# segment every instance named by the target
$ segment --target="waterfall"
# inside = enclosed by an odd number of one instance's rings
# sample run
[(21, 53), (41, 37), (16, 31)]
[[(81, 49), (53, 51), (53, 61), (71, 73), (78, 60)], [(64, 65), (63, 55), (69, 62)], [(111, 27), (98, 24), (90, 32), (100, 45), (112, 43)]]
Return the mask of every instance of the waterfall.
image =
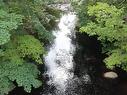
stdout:
[(58, 90), (56, 91), (61, 91), (59, 92), (63, 94), (55, 94), (58, 95), (64, 95), (64, 91), (65, 92), (68, 85), (68, 82), (72, 79), (74, 75), (73, 70), (74, 67), (73, 56), (75, 50), (75, 46), (72, 43), (72, 37), (76, 36), (75, 35), (74, 30), (76, 22), (76, 15), (73, 13), (69, 13), (62, 16), (58, 25), (58, 29), (54, 31), (53, 30), (53, 34), (56, 38), (55, 37), (54, 42), (50, 48), (49, 52), (48, 53), (45, 57), (45, 64), (47, 68), (46, 74), (47, 74), (49, 78), (48, 85), (53, 85)]

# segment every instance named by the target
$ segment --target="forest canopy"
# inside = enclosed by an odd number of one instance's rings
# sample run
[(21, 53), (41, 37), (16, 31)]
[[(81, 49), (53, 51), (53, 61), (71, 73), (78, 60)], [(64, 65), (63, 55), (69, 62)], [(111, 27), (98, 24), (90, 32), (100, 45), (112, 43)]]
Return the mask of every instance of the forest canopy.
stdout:
[(8, 94), (9, 91), (13, 90), (16, 86), (21, 87), (23, 87), (25, 91), (30, 93), (33, 87), (36, 88), (41, 87), (42, 83), (39, 79), (38, 75), (40, 75), (40, 71), (38, 69), (38, 64), (42, 64), (43, 62), (42, 57), (45, 53), (46, 55), (45, 45), (50, 42), (53, 38), (53, 36), (51, 32), (50, 31), (54, 24), (55, 26), (55, 21), (60, 15), (60, 11), (56, 9), (52, 8), (48, 6), (50, 0), (42, 1), (44, 0), (0, 0), (0, 95), (3, 95)]

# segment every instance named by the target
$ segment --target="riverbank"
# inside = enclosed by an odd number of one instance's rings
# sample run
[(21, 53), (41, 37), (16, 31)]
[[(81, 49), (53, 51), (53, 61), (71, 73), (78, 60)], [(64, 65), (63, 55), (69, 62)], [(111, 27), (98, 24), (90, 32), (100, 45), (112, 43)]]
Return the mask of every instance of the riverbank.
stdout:
[[(103, 57), (102, 53), (101, 55), (101, 51), (100, 47), (101, 47), (99, 43), (95, 38), (91, 38), (89, 37), (85, 34), (76, 33), (76, 42), (75, 40), (76, 46), (76, 52), (74, 57), (75, 61), (75, 68), (74, 72), (75, 76), (77, 76), (80, 80), (80, 84), (78, 81), (78, 85), (77, 89), (74, 89), (77, 94), (78, 92), (78, 95), (84, 95), (84, 93), (86, 93), (90, 95), (126, 95), (126, 91), (127, 79), (126, 80), (127, 75), (126, 72), (122, 71), (121, 69), (117, 69), (116, 72), (118, 73), (119, 77), (120, 78), (114, 79), (107, 79), (102, 76), (105, 71), (109, 71), (104, 65), (103, 61), (102, 63)], [(9, 95), (42, 95), (45, 93), (49, 92), (53, 92), (53, 87), (47, 85), (46, 82), (49, 79), (45, 76), (43, 75), (45, 70), (45, 65), (40, 65), (40, 70), (42, 74), (41, 73), (40, 79), (46, 79), (44, 80), (43, 81), (43, 86), (37, 89), (33, 89), (31, 93), (29, 94), (25, 92), (24, 92), (22, 88), (17, 88), (11, 92), (10, 93)], [(85, 75), (88, 74), (87, 78), (90, 77), (90, 83), (89, 81), (85, 82), (83, 80), (83, 76)], [(85, 38), (87, 40), (81, 40)], [(89, 61), (88, 59), (89, 57)], [(116, 92), (117, 91), (119, 92)]]

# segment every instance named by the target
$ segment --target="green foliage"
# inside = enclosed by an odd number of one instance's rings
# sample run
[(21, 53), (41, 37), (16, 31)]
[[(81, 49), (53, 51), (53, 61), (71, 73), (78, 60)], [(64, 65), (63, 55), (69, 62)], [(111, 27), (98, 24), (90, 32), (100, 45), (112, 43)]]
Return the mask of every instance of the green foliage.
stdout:
[(126, 55), (127, 52), (123, 53), (122, 54), (122, 50), (121, 50), (115, 49), (117, 50), (112, 50), (111, 56), (110, 54), (109, 57), (104, 60), (107, 65), (107, 67), (113, 69), (115, 65), (116, 66), (121, 67), (125, 70), (127, 70), (126, 66), (127, 66), (125, 63), (127, 62), (127, 53)]
[[(37, 32), (37, 36), (39, 40), (40, 38), (43, 42), (43, 40), (47, 41), (51, 41), (53, 37), (54, 36), (50, 33), (52, 32), (47, 31), (46, 28), (47, 27), (49, 26), (46, 22), (45, 24), (46, 21), (41, 20), (40, 22), (38, 18), (33, 18), (32, 22), (34, 27), (33, 30), (35, 30)], [(41, 23), (42, 21), (45, 26), (46, 24), (46, 26), (45, 28)]]
[(76, 25), (79, 27), (81, 27), (81, 26), (86, 24), (88, 21), (88, 16), (87, 12), (88, 0), (71, 0), (71, 3), (74, 9), (78, 15), (79, 21), (80, 22)]
[[(121, 37), (122, 33), (118, 33), (120, 32), (119, 31), (123, 32), (123, 33), (127, 33), (124, 31), (120, 31), (123, 30), (123, 28), (126, 28), (126, 25), (123, 24), (123, 21), (121, 17), (122, 15), (122, 11), (123, 13), (122, 9), (118, 9), (114, 6), (109, 6), (108, 4), (104, 3), (97, 3), (97, 5), (89, 6), (88, 9), (88, 13), (91, 18), (93, 18), (90, 20), (92, 21), (88, 23), (86, 27), (82, 27), (80, 30), (81, 32), (85, 32), (89, 34), (90, 35), (97, 35), (99, 36), (98, 39), (104, 41), (108, 41), (113, 42), (114, 40), (118, 40), (120, 36), (121, 38), (122, 36)], [(122, 28), (120, 28), (121, 26)]]
[[(52, 8), (49, 8), (47, 5), (50, 3), (46, 1), (48, 0), (0, 0), (0, 95), (4, 95), (15, 88), (15, 86), (23, 87), (25, 91), (29, 92), (30, 94), (32, 87), (37, 88), (43, 84), (38, 80), (38, 76), (40, 73), (35, 63), (43, 63), (41, 56), (46, 53), (45, 52), (44, 45), (48, 43), (48, 42), (52, 40), (53, 36), (51, 32), (49, 32), (51, 28), (55, 25), (55, 21), (60, 15), (60, 11)], [(17, 85), (13, 84), (16, 83)]]
[(0, 76), (0, 85), (1, 83), (0, 88), (0, 95), (4, 95), (9, 93), (8, 92), (14, 89), (15, 87), (13, 83), (6, 77), (2, 77), (2, 79)]
[(87, 24), (88, 21), (89, 23), (89, 17), (87, 13), (88, 7), (90, 5), (94, 5), (98, 2), (106, 3), (110, 5), (113, 5), (120, 9), (123, 8), (124, 8), (124, 13), (123, 11), (125, 17), (127, 13), (127, 1), (125, 0), (71, 0), (72, 5), (74, 8), (74, 9), (77, 13), (79, 17), (79, 22), (77, 26), (82, 27), (82, 26)]
[(11, 63), (20, 64), (22, 64), (24, 59), (23, 58), (27, 59), (31, 59), (35, 62), (38, 63), (42, 63), (41, 57), (39, 57), (43, 54), (45, 54), (45, 50), (43, 46), (43, 43), (40, 43), (40, 41), (34, 37), (30, 35), (24, 35), (20, 36), (15, 37), (15, 39), (14, 39), (4, 46), (5, 47), (5, 51), (3, 53), (3, 57), (5, 57), (1, 60), (5, 61), (9, 60)]
[(123, 9), (119, 9), (112, 5), (109, 5), (105, 3), (101, 3), (99, 1), (96, 5), (88, 6), (88, 14), (90, 18), (91, 18), (89, 23), (87, 23), (87, 25), (80, 28), (80, 31), (89, 34), (91, 36), (97, 36), (98, 40), (100, 40), (103, 46), (103, 53), (107, 53), (108, 57), (104, 61), (108, 67), (112, 69), (116, 66), (120, 67), (127, 71), (127, 43), (126, 45), (127, 39), (127, 26), (124, 22), (122, 18), (124, 10)]
[(0, 29), (0, 45), (2, 45), (6, 43), (10, 40), (10, 36), (11, 36), (9, 33), (9, 31), (7, 31), (4, 29)]
[(18, 26), (22, 24), (22, 20), (23, 16), (15, 14), (16, 13), (9, 13), (3, 10), (0, 10), (0, 45), (2, 45), (6, 43), (10, 40), (11, 33), (10, 32), (15, 29), (17, 29)]
[(95, 2), (99, 2), (108, 3), (109, 5), (113, 5), (117, 7), (118, 8), (124, 8), (124, 13), (126, 16), (127, 12), (127, 1), (125, 0), (98, 0)]
[(40, 57), (40, 55), (41, 55), (45, 53), (44, 47), (43, 49), (43, 44), (40, 43), (39, 40), (38, 40), (32, 36), (28, 35), (23, 35), (25, 36), (18, 36), (17, 39), (17, 48), (16, 46), (18, 53), (19, 51), (20, 56), (24, 58), (25, 57), (31, 58), (38, 63), (42, 63), (42, 61)]
[(12, 48), (10, 49), (6, 49), (5, 53), (4, 51), (3, 59), (0, 60), (6, 61), (10, 61), (10, 63), (21, 64), (23, 64), (24, 60), (23, 62), (23, 58), (22, 60), (18, 53), (16, 49)]
[[(59, 11), (58, 11), (54, 9), (48, 8), (49, 7), (44, 4), (46, 3), (42, 3), (44, 2), (40, 0), (40, 1), (38, 0), (38, 3), (37, 1), (33, 1), (32, 3), (32, 1), (24, 0), (20, 1), (16, 0), (17, 1), (8, 1), (9, 7), (10, 12), (14, 12), (20, 14), (22, 14), (24, 16), (23, 31), (29, 34), (36, 35), (37, 38), (45, 42), (44, 40), (48, 41), (52, 40), (53, 37), (49, 31), (52, 27), (54, 24), (55, 26), (55, 21), (58, 17)], [(57, 12), (57, 14), (54, 14), (53, 11)], [(53, 24), (51, 23), (54, 22)]]
[(7, 93), (9, 92), (7, 91), (10, 91), (15, 87), (13, 83), (15, 80), (19, 87), (21, 86), (23, 86), (25, 91), (30, 92), (32, 88), (32, 87), (36, 88), (40, 86), (41, 84), (41, 83), (38, 79), (37, 81), (37, 77), (39, 73), (39, 72), (37, 68), (34, 64), (29, 63), (25, 63), (21, 65), (17, 65), (14, 63), (4, 63), (6, 62), (0, 64), (0, 83), (1, 83), (0, 87), (0, 91), (1, 95), (3, 95)]

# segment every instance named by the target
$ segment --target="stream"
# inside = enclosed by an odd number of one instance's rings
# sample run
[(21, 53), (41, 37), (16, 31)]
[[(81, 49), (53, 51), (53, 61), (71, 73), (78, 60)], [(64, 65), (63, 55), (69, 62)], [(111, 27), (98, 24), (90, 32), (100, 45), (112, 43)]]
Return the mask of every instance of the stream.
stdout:
[[(42, 73), (43, 83), (42, 87), (41, 87), (37, 89), (33, 89), (31, 93), (27, 93), (22, 89), (24, 88), (17, 88), (11, 92), (10, 93), (9, 95), (114, 95), (127, 95), (127, 94), (121, 94), (121, 88), (123, 91), (123, 84), (124, 82), (127, 86), (127, 81), (123, 82), (120, 81), (124, 79), (125, 79), (126, 74), (120, 70), (118, 70), (119, 74), (124, 74), (117, 79), (107, 79), (103, 77), (103, 72), (108, 71), (102, 61), (104, 57), (101, 53), (101, 47), (100, 43), (95, 39), (97, 38), (92, 38), (85, 34), (82, 34), (78, 32), (76, 32), (75, 27), (76, 27), (77, 17), (75, 13), (73, 12), (65, 12), (67, 13), (63, 14), (56, 28), (52, 32), (55, 37), (54, 41), (53, 42), (50, 46), (47, 54), (44, 58), (45, 63), (42, 67), (42, 64), (40, 70)], [(119, 94), (115, 91), (118, 90)]]
[[(74, 30), (76, 22), (76, 15), (73, 13), (69, 13), (62, 16), (58, 25), (58, 30), (53, 31), (53, 35), (57, 38), (54, 41), (53, 45), (51, 46), (47, 56), (45, 58), (45, 64), (48, 69), (47, 68), (46, 74), (48, 75), (49, 79), (48, 84), (50, 85), (54, 85), (56, 89), (55, 94), (56, 95), (66, 95), (66, 93), (65, 93), (69, 83), (71, 82), (74, 76), (74, 75), (73, 71), (74, 67), (73, 57), (75, 49), (74, 47), (75, 47), (72, 43), (72, 39), (70, 38), (75, 36)], [(53, 93), (50, 93), (47, 95), (51, 95)]]

